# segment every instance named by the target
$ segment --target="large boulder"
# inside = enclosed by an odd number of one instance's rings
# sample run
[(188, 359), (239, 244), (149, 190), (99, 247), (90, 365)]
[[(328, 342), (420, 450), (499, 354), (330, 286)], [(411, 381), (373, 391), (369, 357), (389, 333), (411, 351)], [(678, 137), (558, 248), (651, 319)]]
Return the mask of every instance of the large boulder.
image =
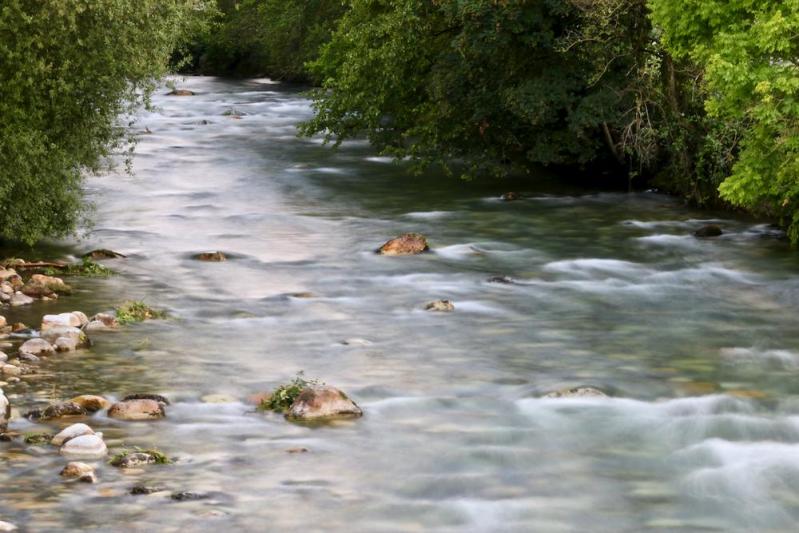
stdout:
[(78, 459), (98, 459), (104, 457), (107, 453), (107, 447), (100, 432), (95, 434), (88, 434), (75, 437), (65, 442), (60, 449), (60, 453), (65, 456)]
[(78, 424), (73, 424), (64, 429), (51, 439), (51, 444), (55, 446), (61, 446), (71, 439), (84, 435), (91, 435), (95, 434), (91, 427), (82, 423), (76, 423)]
[(163, 403), (150, 399), (132, 399), (130, 400), (124, 400), (111, 406), (108, 411), (108, 416), (115, 419), (133, 421), (143, 421), (163, 419), (166, 415)]
[(47, 340), (40, 338), (33, 338), (28, 340), (19, 347), (19, 352), (40, 356), (54, 355), (55, 349)]
[(416, 233), (407, 233), (390, 240), (383, 244), (377, 251), (378, 254), (391, 256), (419, 254), (430, 250), (426, 239), (423, 235)]
[(86, 316), (81, 313), (72, 312), (70, 313), (63, 313), (56, 315), (46, 315), (42, 318), (41, 331), (43, 332), (53, 328), (70, 327), (79, 328), (84, 325), (83, 318)]
[(363, 412), (348, 396), (335, 387), (319, 385), (314, 385), (304, 388), (294, 401), (286, 414), (287, 418), (299, 420), (313, 420), (337, 418), (354, 418), (362, 416)]

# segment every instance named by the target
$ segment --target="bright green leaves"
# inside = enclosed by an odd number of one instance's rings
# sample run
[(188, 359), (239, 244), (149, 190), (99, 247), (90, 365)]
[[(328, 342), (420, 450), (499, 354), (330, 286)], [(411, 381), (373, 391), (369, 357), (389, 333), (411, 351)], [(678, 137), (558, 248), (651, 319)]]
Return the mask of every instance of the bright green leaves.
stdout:
[(74, 229), (84, 211), (81, 189), (81, 173), (101, 169), (114, 150), (122, 146), (124, 130), (118, 121), (120, 115), (132, 111), (145, 99), (156, 78), (165, 72), (167, 61), (186, 24), (205, 5), (202, 0), (42, 0), (3, 0), (0, 12), (0, 192), (0, 238), (32, 243), (46, 236), (63, 236)]
[(689, 2), (674, 0), (651, 0), (655, 20), (665, 31), (668, 44), (674, 52), (690, 57), (705, 67), (705, 82), (707, 90), (706, 110), (717, 120), (742, 119), (748, 126), (743, 135), (740, 152), (732, 173), (719, 187), (722, 197), (734, 204), (781, 218), (789, 227), (789, 235), (795, 244), (799, 239), (799, 66), (796, 59), (799, 55), (799, 0), (693, 0)]

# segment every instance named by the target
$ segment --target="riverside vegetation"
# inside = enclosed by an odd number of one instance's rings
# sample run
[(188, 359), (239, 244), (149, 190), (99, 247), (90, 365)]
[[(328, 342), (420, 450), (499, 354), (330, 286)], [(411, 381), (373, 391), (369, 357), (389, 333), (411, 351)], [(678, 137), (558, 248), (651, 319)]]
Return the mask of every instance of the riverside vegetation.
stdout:
[(333, 144), (364, 135), (382, 154), (414, 160), (418, 169), (433, 166), (465, 176), (534, 174), (544, 164), (571, 173), (589, 168), (607, 185), (654, 186), (681, 195), (694, 204), (735, 206), (779, 221), (795, 244), (799, 239), (799, 118), (796, 32), (799, 27), (798, 0), (731, 3), (719, 0), (551, 0), (540, 2), (478, 0), (435, 2), (428, 0), (181, 0), (29, 2), (10, 0), (0, 11), (0, 100), (0, 189), (5, 200), (0, 215), (0, 238), (27, 242), (70, 233), (89, 211), (82, 197), (81, 176), (104, 167), (111, 155), (130, 148), (135, 139), (124, 126), (125, 117), (139, 105), (146, 105), (156, 79), (171, 68), (219, 74), (262, 75), (314, 83), (314, 117), (300, 128), (304, 135), (321, 134)]

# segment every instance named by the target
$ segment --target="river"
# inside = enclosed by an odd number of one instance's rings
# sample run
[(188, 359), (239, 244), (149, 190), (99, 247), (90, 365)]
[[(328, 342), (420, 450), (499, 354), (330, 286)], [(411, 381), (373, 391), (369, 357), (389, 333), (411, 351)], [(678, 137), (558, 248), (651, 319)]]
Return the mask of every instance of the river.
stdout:
[[(133, 392), (158, 392), (172, 399), (165, 422), (127, 424), (96, 414), (89, 422), (115, 450), (125, 445), (160, 448), (177, 462), (127, 474), (99, 462), (97, 485), (65, 485), (57, 474), (65, 462), (53, 449), (0, 442), (0, 517), (30, 531), (81, 530), (110, 531), (476, 531), (794, 531), (799, 516), (799, 256), (765, 224), (732, 215), (691, 210), (673, 198), (653, 193), (610, 193), (509, 181), (466, 182), (434, 173), (412, 177), (403, 166), (376, 156), (366, 143), (351, 141), (336, 151), (295, 135), (295, 124), (311, 115), (310, 105), (298, 90), (264, 80), (232, 81), (198, 77), (178, 80), (178, 85), (198, 92), (192, 97), (154, 96), (155, 110), (141, 113), (135, 128), (153, 132), (140, 136), (131, 176), (121, 171), (87, 180), (94, 222), (82, 240), (54, 244), (39, 253), (75, 254), (101, 246), (129, 255), (106, 263), (120, 273), (107, 279), (70, 280), (80, 290), (57, 301), (5, 312), (8, 320), (37, 324), (42, 314), (79, 309), (92, 315), (127, 299), (141, 299), (170, 313), (171, 319), (132, 326), (120, 333), (96, 335), (92, 349), (46, 360), (37, 379), (3, 387), (18, 410), (88, 392), (118, 398)], [(321, 427), (296, 426), (277, 415), (256, 413), (246, 397), (286, 382), (299, 372), (345, 390), (366, 412), (362, 419)], [(410, 230), (428, 235), (433, 253), (410, 257), (381, 257), (372, 252), (388, 238)], [(141, 483), (206, 494), (205, 500), (177, 502), (162, 494), (130, 496), (130, 487)], [(612, 398), (540, 399), (545, 392), (580, 385), (599, 387)], [(700, 240), (691, 233), (710, 220), (726, 228), (721, 238)], [(445, 297), (456, 304), (453, 313), (426, 313), (424, 304)], [(225, 263), (192, 261), (192, 253), (213, 250), (230, 255)], [(18, 417), (11, 426), (21, 433), (43, 429)], [(500, 193), (519, 189), (524, 199), (500, 202)], [(493, 276), (510, 276), (514, 284), (488, 282)], [(309, 453), (286, 453), (301, 446)]]

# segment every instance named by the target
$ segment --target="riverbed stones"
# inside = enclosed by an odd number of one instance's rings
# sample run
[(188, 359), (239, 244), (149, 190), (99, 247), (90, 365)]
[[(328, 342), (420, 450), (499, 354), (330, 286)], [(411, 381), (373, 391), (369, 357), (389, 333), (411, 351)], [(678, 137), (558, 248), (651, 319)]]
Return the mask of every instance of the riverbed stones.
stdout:
[(286, 418), (300, 420), (313, 420), (337, 418), (355, 418), (363, 415), (362, 410), (344, 393), (335, 387), (324, 385), (315, 385), (304, 388), (293, 402), (286, 414)]
[(210, 262), (223, 262), (227, 260), (226, 256), (223, 252), (217, 251), (213, 251), (207, 252), (198, 253), (192, 256), (192, 258), (199, 261)]
[(166, 94), (168, 96), (192, 96), (196, 94), (192, 91), (187, 89), (178, 89), (176, 88)]
[(455, 310), (454, 304), (449, 300), (439, 300), (430, 302), (425, 306), (425, 310), (435, 312), (451, 312)]
[(102, 438), (102, 433), (96, 433), (94, 434), (87, 434), (72, 438), (64, 443), (60, 450), (60, 454), (70, 458), (83, 459), (98, 459), (107, 455), (107, 447)]
[(70, 401), (55, 403), (43, 409), (35, 409), (25, 414), (26, 418), (36, 421), (45, 421), (75, 416), (86, 416), (87, 412), (82, 406)]
[(0, 373), (7, 377), (9, 376), (13, 377), (17, 377), (23, 374), (22, 368), (16, 365), (10, 364), (0, 363)]
[(95, 434), (91, 427), (82, 423), (77, 423), (71, 425), (64, 429), (52, 438), (51, 444), (55, 446), (61, 446), (69, 440), (84, 435), (91, 435)]
[(108, 411), (108, 417), (116, 419), (130, 421), (145, 421), (163, 419), (166, 415), (163, 403), (150, 399), (132, 399), (130, 400), (124, 400), (111, 406)]
[(81, 395), (69, 400), (69, 401), (80, 406), (88, 412), (95, 412), (109, 408), (111, 406), (111, 402), (102, 396), (94, 395)]
[(2, 389), (0, 389), (0, 431), (4, 431), (7, 427), (7, 425), (11, 417), (11, 406), (10, 402), (4, 393)]
[(596, 388), (592, 387), (575, 387), (573, 388), (568, 388), (555, 391), (545, 394), (542, 398), (579, 398), (602, 397), (607, 397), (607, 394)]
[(17, 291), (10, 297), (9, 303), (12, 307), (16, 307), (28, 305), (32, 304), (35, 300), (33, 298), (21, 292)]
[(701, 238), (709, 238), (721, 236), (724, 233), (721, 227), (715, 224), (709, 224), (700, 228), (694, 232), (694, 236)]
[(19, 351), (21, 353), (26, 353), (39, 356), (47, 356), (55, 354), (55, 348), (47, 341), (41, 338), (34, 338), (28, 340), (20, 346)]
[(61, 470), (60, 475), (65, 478), (71, 480), (88, 483), (95, 483), (97, 480), (94, 469), (91, 465), (81, 462), (74, 461), (69, 463)]
[(406, 233), (390, 240), (383, 244), (377, 251), (378, 254), (389, 256), (414, 255), (420, 254), (429, 250), (428, 243), (426, 237), (418, 233)]

